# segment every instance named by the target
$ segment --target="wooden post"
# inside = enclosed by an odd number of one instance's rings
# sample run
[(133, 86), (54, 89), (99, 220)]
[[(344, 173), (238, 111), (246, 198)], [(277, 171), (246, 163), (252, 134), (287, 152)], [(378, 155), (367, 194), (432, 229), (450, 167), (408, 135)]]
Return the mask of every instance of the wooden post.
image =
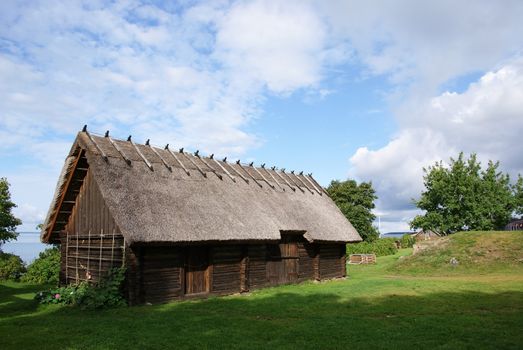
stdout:
[(114, 236), (115, 237), (114, 231), (113, 229), (112, 237), (111, 254), (111, 261), (110, 265), (112, 269), (113, 268), (114, 262), (114, 250), (115, 240)]
[(103, 229), (101, 230), (100, 239), (100, 245), (99, 260), (98, 277), (98, 282), (102, 281), (101, 280), (101, 267), (102, 261), (103, 243), (103, 239), (104, 235), (103, 233)]
[(78, 231), (77, 229), (76, 234), (76, 271), (75, 282), (78, 283), (79, 279), (79, 269), (78, 271), (79, 263), (79, 238)]
[(242, 245), (242, 255), (240, 263), (240, 292), (245, 292), (249, 291), (249, 267), (248, 246), (246, 245)]
[(91, 232), (89, 229), (88, 234), (88, 245), (87, 262), (87, 271), (86, 269), (85, 279), (89, 281), (88, 275), (90, 274), (90, 258), (91, 240)]
[(69, 240), (69, 236), (66, 232), (65, 252), (65, 268), (66, 266), (65, 274), (65, 284), (69, 283), (68, 282), (68, 272), (69, 268), (68, 261)]
[(314, 251), (315, 249), (315, 255), (313, 259), (314, 276), (315, 280), (319, 281), (321, 279), (320, 268), (320, 248), (318, 244), (315, 244)]

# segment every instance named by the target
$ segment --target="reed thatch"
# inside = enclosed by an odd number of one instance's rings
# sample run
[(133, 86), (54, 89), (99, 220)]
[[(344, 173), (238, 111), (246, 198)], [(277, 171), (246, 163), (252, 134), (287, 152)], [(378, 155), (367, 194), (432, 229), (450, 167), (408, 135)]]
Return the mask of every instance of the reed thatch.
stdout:
[[(59, 208), (59, 198), (64, 192), (64, 180), (71, 171), (71, 157), (81, 149), (85, 150), (90, 170), (117, 224), (129, 243), (138, 242), (160, 242), (243, 241), (272, 241), (281, 239), (281, 231), (303, 231), (305, 238), (312, 242), (352, 242), (361, 240), (358, 233), (329, 197), (311, 176), (285, 173), (279, 171), (225, 162), (174, 151), (176, 158), (167, 150), (115, 140), (116, 148), (109, 139), (80, 132), (77, 137), (59, 180), (59, 184), (42, 233), (42, 240), (48, 242), (55, 229), (50, 219)], [(130, 160), (130, 165), (124, 159), (122, 154)]]

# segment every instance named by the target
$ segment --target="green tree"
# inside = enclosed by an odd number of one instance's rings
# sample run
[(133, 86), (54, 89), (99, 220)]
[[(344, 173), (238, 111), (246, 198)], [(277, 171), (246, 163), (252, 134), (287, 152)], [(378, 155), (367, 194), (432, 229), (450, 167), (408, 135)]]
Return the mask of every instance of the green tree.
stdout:
[(332, 199), (336, 204), (344, 215), (354, 226), (364, 241), (372, 241), (378, 238), (379, 234), (377, 230), (373, 225), (376, 216), (371, 212), (375, 206), (373, 201), (377, 198), (371, 182), (363, 182), (358, 185), (356, 181), (350, 179), (345, 181), (333, 180), (326, 189)]
[(12, 213), (12, 209), (16, 206), (11, 200), (9, 189), (9, 184), (5, 178), (0, 178), (0, 246), (4, 243), (10, 240), (16, 239), (18, 235), (15, 230), (17, 226), (22, 224), (21, 220), (15, 217)]
[(411, 223), (412, 228), (432, 229), (447, 234), (462, 230), (485, 230), (500, 229), (509, 222), (512, 215), (517, 208), (517, 201), (518, 185), (523, 188), (523, 180), (519, 180), (517, 184), (511, 185), (509, 175), (498, 171), (499, 163), (490, 161), (484, 171), (474, 153), (466, 161), (462, 152), (457, 159), (451, 158), (449, 167), (444, 166), (441, 161), (424, 170), (424, 189), (419, 200), (415, 202), (416, 206), (425, 211), (425, 214), (416, 216)]

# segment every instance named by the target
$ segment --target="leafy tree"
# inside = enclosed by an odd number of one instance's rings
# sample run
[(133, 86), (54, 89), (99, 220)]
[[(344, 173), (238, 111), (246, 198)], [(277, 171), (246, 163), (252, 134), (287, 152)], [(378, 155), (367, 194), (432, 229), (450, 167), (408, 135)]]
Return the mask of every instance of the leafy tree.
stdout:
[(39, 257), (32, 262), (27, 268), (27, 272), (22, 277), (22, 281), (31, 283), (42, 284), (44, 283), (57, 285), (59, 281), (60, 261), (60, 250), (56, 247), (49, 248), (39, 254)]
[(523, 176), (522, 178), (519, 174), (517, 183), (516, 183), (514, 191), (515, 191), (515, 212), (518, 214), (523, 215)]
[(424, 181), (425, 191), (423, 191), (419, 200), (415, 202), (416, 206), (425, 211), (425, 214), (416, 216), (411, 223), (412, 228), (432, 229), (447, 234), (462, 230), (489, 230), (501, 228), (507, 224), (517, 207), (518, 186), (523, 188), (523, 180), (519, 179), (517, 185), (511, 185), (509, 175), (498, 171), (499, 163), (490, 161), (484, 171), (474, 153), (466, 161), (462, 152), (457, 159), (451, 158), (449, 167), (445, 167), (441, 161), (425, 170)]
[(375, 206), (373, 201), (377, 198), (371, 182), (363, 182), (358, 185), (356, 181), (350, 179), (345, 181), (333, 180), (328, 187), (327, 191), (332, 199), (336, 204), (344, 215), (354, 226), (364, 241), (374, 241), (379, 235), (377, 230), (373, 225), (376, 216), (371, 212)]
[(11, 200), (9, 189), (9, 184), (5, 178), (0, 178), (0, 246), (4, 243), (10, 240), (16, 239), (18, 235), (15, 230), (17, 226), (22, 224), (21, 220), (15, 217), (11, 212), (12, 208), (17, 207)]

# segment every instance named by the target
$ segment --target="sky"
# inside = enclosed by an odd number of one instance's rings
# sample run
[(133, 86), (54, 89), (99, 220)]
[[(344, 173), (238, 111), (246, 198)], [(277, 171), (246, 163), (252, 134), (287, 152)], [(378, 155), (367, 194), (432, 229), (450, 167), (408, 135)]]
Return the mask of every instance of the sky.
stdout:
[(384, 1), (175, 1), (0, 1), (0, 177), (6, 177), (11, 184), (12, 199), (18, 206), (14, 213), (24, 221), (19, 231), (31, 231), (45, 218), (63, 162), (78, 131), (86, 124), (94, 134), (110, 130), (113, 137), (126, 138), (130, 133), (136, 143), (150, 138), (153, 145), (172, 145), (242, 160), (309, 172), (325, 187), (333, 179), (372, 181), (378, 196), (375, 212), (380, 218), (382, 232), (408, 230), (410, 221), (418, 212), (413, 203), (423, 190), (423, 168), (458, 155), (460, 151), (477, 154), (484, 164), (489, 159), (501, 161), (500, 168), (514, 178), (523, 171), (523, 1), (422, 1), (412, 0)]

